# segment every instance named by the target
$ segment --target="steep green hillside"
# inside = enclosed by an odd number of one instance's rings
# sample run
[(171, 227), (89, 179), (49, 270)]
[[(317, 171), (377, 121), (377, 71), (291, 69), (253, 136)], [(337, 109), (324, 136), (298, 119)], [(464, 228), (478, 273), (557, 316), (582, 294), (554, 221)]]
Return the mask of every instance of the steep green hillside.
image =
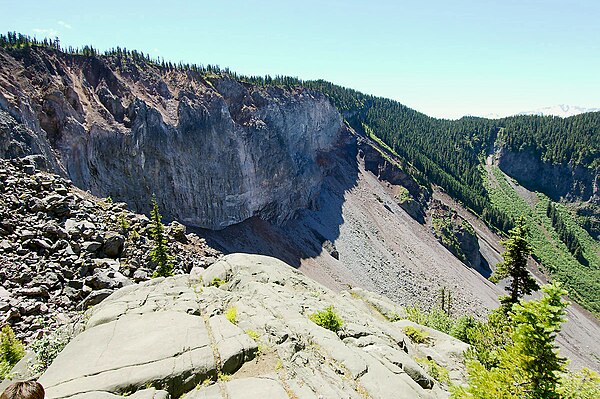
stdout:
[(563, 204), (553, 204), (563, 219), (567, 229), (575, 235), (581, 244), (583, 255), (587, 261), (587, 266), (581, 264), (569, 250), (560, 237), (547, 214), (547, 209), (550, 202), (547, 196), (540, 193), (536, 195), (518, 194), (516, 184), (508, 180), (503, 172), (495, 166), (491, 166), (486, 178), (486, 185), (493, 206), (513, 218), (523, 215), (527, 218), (530, 231), (530, 242), (533, 248), (535, 257), (555, 278), (564, 283), (572, 298), (582, 305), (595, 313), (600, 315), (600, 299), (597, 295), (600, 291), (600, 244), (591, 238), (587, 232), (576, 223), (572, 214)]

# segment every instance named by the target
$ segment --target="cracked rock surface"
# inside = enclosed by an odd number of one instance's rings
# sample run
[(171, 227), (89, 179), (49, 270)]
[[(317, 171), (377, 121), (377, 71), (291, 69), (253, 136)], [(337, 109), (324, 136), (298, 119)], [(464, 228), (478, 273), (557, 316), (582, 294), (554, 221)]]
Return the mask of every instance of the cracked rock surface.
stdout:
[[(176, 398), (184, 394), (192, 399), (227, 398), (443, 398), (448, 396), (447, 386), (433, 379), (415, 358), (429, 358), (447, 369), (452, 383), (462, 383), (464, 376), (462, 353), (468, 346), (447, 335), (415, 325), (431, 336), (425, 344), (413, 344), (402, 331), (407, 322), (391, 322), (383, 315), (395, 312), (396, 306), (382, 297), (364, 290), (334, 293), (277, 259), (258, 255), (232, 254), (224, 257), (206, 269), (194, 269), (191, 274), (158, 279), (122, 288), (90, 310), (84, 330), (68, 344), (40, 380), (46, 388), (47, 398), (107, 399), (124, 393), (159, 399), (159, 395), (169, 395)], [(344, 322), (337, 334), (316, 324), (308, 317), (313, 313), (331, 305)]]

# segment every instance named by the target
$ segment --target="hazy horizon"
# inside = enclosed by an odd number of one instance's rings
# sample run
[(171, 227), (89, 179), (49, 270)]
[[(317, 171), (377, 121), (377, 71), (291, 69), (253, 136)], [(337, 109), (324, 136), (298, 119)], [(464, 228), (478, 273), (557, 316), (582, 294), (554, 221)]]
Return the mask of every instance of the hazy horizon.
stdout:
[(219, 65), (245, 75), (278, 75), (295, 76), (303, 80), (322, 79), (366, 93), (393, 99), (430, 116), (456, 119), (465, 115), (488, 116), (493, 114), (503, 116), (563, 104), (588, 108), (600, 108), (600, 25), (600, 3), (589, 1), (508, 1), (498, 4), (488, 1), (429, 2), (417, 5), (386, 1), (366, 3), (355, 1), (307, 1), (302, 3), (257, 1), (252, 3), (233, 1), (212, 3), (172, 1), (166, 6), (159, 1), (104, 2), (85, 5), (69, 0), (38, 3), (28, 0), (16, 3), (0, 0), (0, 25), (3, 31), (15, 31), (39, 38), (58, 36), (64, 46), (78, 47), (89, 44), (102, 51), (117, 46), (138, 50), (169, 61)]

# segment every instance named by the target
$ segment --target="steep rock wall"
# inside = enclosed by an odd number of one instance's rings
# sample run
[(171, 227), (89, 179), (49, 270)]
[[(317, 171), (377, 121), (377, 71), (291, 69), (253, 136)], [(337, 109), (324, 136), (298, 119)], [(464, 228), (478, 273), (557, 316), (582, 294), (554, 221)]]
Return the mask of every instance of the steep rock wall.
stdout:
[(562, 198), (568, 201), (590, 201), (598, 203), (600, 199), (600, 170), (595, 170), (577, 165), (565, 164), (554, 164), (543, 161), (539, 155), (530, 150), (518, 151), (511, 151), (505, 148), (499, 148), (496, 153), (496, 163), (505, 173), (514, 178), (525, 187), (533, 191), (539, 191), (543, 192), (556, 201)]
[(207, 77), (192, 71), (170, 70), (117, 57), (89, 57), (68, 55), (45, 49), (34, 48), (22, 50), (0, 50), (0, 110), (1, 156), (40, 154), (50, 170), (69, 176), (76, 185), (97, 195), (125, 201), (137, 211), (148, 212), (150, 197), (154, 192), (165, 215), (195, 226), (219, 229), (255, 216), (278, 223), (288, 220), (297, 209), (310, 208), (319, 192), (323, 177), (321, 165), (338, 138), (342, 123), (342, 117), (324, 96), (314, 91), (298, 88), (259, 87), (220, 76)]

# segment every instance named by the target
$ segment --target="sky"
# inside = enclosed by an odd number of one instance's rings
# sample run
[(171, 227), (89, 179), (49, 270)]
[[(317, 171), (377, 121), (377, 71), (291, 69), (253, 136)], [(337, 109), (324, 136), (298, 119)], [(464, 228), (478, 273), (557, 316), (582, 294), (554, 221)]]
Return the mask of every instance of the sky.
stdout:
[(63, 46), (81, 46), (87, 44), (102, 50), (118, 46), (137, 50), (175, 62), (221, 65), (244, 75), (285, 75), (308, 79), (323, 79), (370, 94), (391, 98), (434, 117), (456, 118), (466, 115), (506, 115), (559, 104), (566, 104), (593, 108), (600, 107), (600, 1), (596, 0), (397, 1), (259, 0), (134, 1), (0, 0), (0, 32), (15, 31), (40, 38), (58, 36)]

